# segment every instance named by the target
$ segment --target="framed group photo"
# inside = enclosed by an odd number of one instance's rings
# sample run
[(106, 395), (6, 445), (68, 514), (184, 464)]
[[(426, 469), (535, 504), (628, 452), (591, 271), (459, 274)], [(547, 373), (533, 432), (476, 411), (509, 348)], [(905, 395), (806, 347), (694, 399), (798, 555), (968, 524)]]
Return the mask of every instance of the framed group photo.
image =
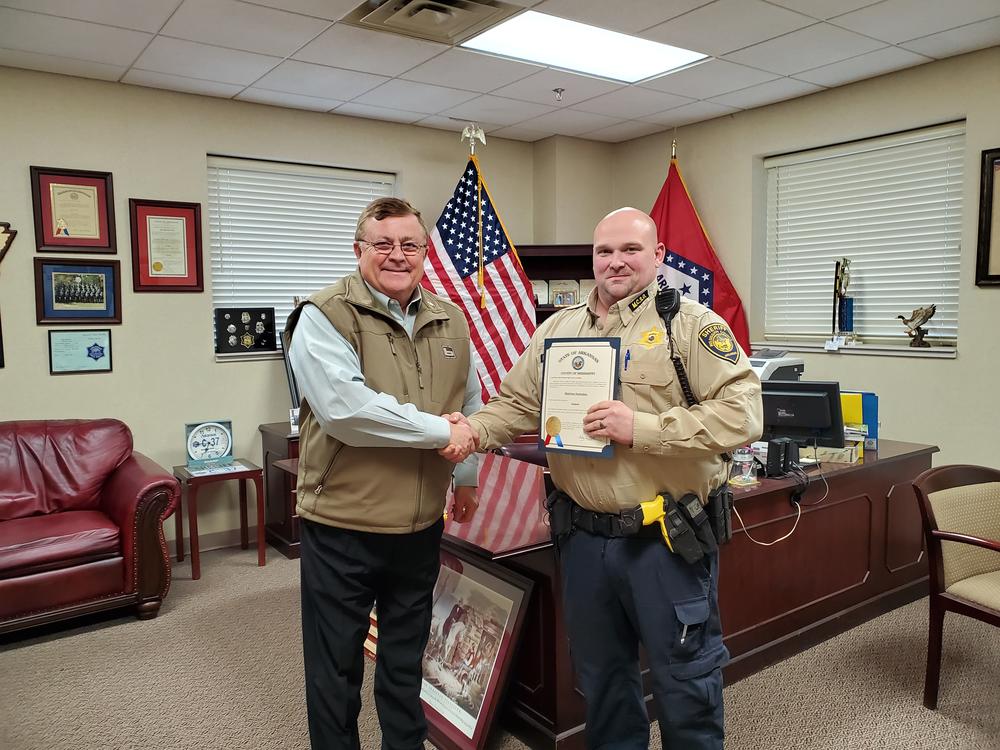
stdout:
[(442, 546), (440, 574), (434, 590), (431, 629), (423, 661), (423, 681), (421, 696), (427, 717), (429, 740), (442, 750), (482, 750), (499, 706), (531, 593), (531, 581), (462, 549)]
[(133, 289), (137, 292), (202, 292), (203, 288), (201, 218), (201, 205), (197, 203), (136, 199), (129, 199), (133, 279)]
[(112, 178), (111, 173), (32, 166), (30, 170), (36, 245), (38, 252), (117, 253)]
[(979, 227), (976, 273), (976, 285), (981, 286), (1000, 286), (1000, 192), (997, 188), (1000, 177), (1000, 148), (982, 151), (982, 160)]
[(41, 324), (91, 324), (95, 322), (110, 324), (120, 324), (122, 320), (121, 307), (120, 268), (119, 261), (89, 259), (81, 260), (62, 258), (34, 258), (36, 305), (36, 323)]
[(112, 372), (111, 329), (90, 329), (88, 330), (49, 330), (49, 369), (51, 375), (103, 372)]

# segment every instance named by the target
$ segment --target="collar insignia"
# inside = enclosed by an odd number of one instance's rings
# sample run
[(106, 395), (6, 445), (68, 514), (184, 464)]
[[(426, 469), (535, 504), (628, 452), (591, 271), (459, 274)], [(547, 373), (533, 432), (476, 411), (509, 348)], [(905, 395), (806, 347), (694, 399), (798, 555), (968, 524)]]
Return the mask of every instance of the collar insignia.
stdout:
[(636, 297), (628, 304), (628, 308), (634, 313), (649, 297), (649, 290), (647, 289), (640, 294)]
[(702, 328), (698, 335), (699, 341), (704, 348), (713, 355), (734, 364), (739, 360), (740, 350), (732, 334), (726, 325), (722, 323), (712, 323)]
[(652, 328), (647, 331), (641, 333), (636, 344), (647, 349), (651, 349), (656, 346), (663, 345), (665, 338), (665, 331), (656, 328)]

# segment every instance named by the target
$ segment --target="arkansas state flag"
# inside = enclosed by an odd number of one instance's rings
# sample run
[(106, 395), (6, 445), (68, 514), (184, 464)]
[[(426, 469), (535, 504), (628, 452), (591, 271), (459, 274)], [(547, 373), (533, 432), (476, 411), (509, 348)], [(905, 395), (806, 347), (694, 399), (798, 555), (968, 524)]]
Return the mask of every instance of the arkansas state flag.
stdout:
[(661, 288), (668, 286), (680, 290), (683, 295), (710, 308), (727, 321), (737, 341), (748, 355), (751, 351), (747, 322), (741, 301), (717, 257), (684, 183), (676, 159), (671, 159), (667, 177), (650, 213), (657, 227), (659, 241), (665, 245), (666, 251), (664, 261), (659, 270), (658, 283)]

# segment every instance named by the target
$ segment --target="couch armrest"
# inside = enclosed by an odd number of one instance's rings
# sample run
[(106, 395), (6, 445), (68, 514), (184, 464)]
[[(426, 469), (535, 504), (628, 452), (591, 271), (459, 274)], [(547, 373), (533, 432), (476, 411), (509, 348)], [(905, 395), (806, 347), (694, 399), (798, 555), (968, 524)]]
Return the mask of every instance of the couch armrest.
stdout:
[(116, 469), (106, 482), (102, 493), (100, 507), (119, 527), (126, 573), (125, 588), (127, 592), (138, 591), (140, 597), (163, 598), (166, 594), (170, 581), (169, 555), (163, 533), (163, 521), (173, 513), (178, 503), (180, 489), (178, 481), (163, 468), (141, 453), (134, 453)]

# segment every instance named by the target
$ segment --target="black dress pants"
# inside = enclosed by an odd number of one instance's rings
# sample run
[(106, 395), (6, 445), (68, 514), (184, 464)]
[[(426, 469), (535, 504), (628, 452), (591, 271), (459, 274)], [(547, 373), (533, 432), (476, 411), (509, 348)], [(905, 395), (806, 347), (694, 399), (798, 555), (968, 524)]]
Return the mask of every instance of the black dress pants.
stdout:
[(361, 707), (360, 690), (364, 674), (363, 649), (373, 603), (377, 604), (378, 636), (374, 694), (381, 729), (383, 750), (418, 750), (426, 737), (426, 723), (421, 702), (422, 658), (429, 634), (434, 587), (439, 573), (439, 552), (443, 521), (413, 534), (381, 534), (349, 530), (303, 520), (301, 526), (301, 598), (307, 708), (312, 750), (359, 750), (357, 718)]

